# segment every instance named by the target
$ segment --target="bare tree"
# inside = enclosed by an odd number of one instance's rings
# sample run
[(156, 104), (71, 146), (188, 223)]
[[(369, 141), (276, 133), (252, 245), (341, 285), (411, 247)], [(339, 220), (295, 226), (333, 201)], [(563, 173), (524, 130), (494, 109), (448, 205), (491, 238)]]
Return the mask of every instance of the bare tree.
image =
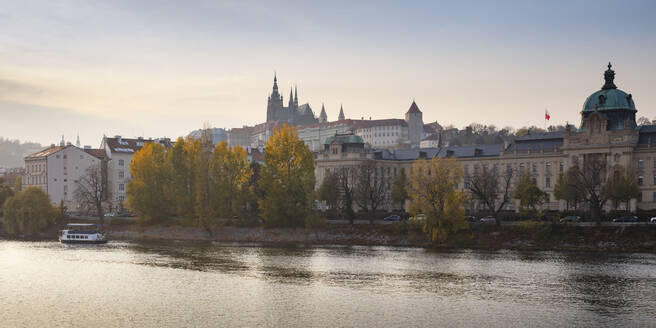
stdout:
[(511, 188), (514, 171), (512, 168), (505, 170), (501, 174), (498, 169), (490, 169), (484, 168), (481, 173), (469, 175), (465, 177), (465, 185), (474, 198), (480, 200), (496, 218), (496, 224), (500, 226), (500, 220), (498, 217), (499, 212), (511, 201)]
[(607, 163), (606, 154), (584, 154), (583, 164), (579, 164), (578, 161), (567, 171), (572, 179), (568, 179), (569, 187), (576, 189), (583, 197), (583, 199), (590, 207), (592, 219), (596, 220), (598, 225), (600, 225), (601, 215), (604, 206), (612, 195), (608, 182), (607, 171)]
[(340, 215), (346, 217), (352, 225), (354, 222), (355, 214), (353, 210), (354, 194), (353, 177), (353, 173), (351, 168), (343, 167), (337, 171), (336, 176), (338, 183), (339, 194), (340, 194), (338, 202), (338, 211)]
[(388, 201), (389, 195), (387, 185), (385, 182), (383, 168), (376, 164), (375, 160), (365, 160), (357, 169), (357, 178), (355, 181), (355, 201), (358, 206), (364, 210), (370, 212), (369, 221), (372, 225), (374, 219), (376, 210), (380, 208)]
[(91, 165), (86, 169), (85, 174), (81, 176), (77, 182), (77, 187), (74, 194), (77, 201), (83, 206), (91, 210), (94, 210), (101, 224), (104, 224), (104, 212), (103, 205), (107, 198), (107, 190), (108, 192), (107, 180), (103, 173), (100, 165)]

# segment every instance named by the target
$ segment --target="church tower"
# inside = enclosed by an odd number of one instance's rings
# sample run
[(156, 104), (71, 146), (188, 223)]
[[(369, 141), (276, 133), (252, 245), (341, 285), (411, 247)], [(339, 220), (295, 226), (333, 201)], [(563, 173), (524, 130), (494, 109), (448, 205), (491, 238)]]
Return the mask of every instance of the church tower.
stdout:
[(268, 99), (267, 110), (267, 122), (274, 121), (279, 119), (278, 117), (283, 107), (283, 100), (278, 90), (277, 80), (277, 76), (278, 75), (274, 74), (274, 80), (273, 89), (271, 94)]
[(327, 113), (326, 113), (324, 104), (322, 102), (322, 106), (319, 118), (319, 123), (326, 123), (328, 121), (327, 118)]
[(338, 116), (338, 120), (340, 121), (345, 120), (345, 116), (344, 114), (342, 105), (340, 105), (340, 111)]

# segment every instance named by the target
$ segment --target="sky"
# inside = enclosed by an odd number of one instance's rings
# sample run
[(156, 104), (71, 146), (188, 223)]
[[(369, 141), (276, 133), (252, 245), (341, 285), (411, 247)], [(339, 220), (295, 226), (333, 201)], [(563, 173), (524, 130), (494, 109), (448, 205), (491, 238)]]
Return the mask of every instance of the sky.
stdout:
[(0, 0), (0, 137), (51, 144), (62, 138), (74, 142), (78, 133), (83, 144), (98, 146), (103, 136), (181, 137), (207, 123), (215, 127), (229, 128), (260, 123), (266, 120), (266, 104), (275, 71), (286, 102), (291, 86), (298, 85), (299, 103), (309, 103), (317, 114), (324, 103), (330, 120), (335, 120), (342, 104), (347, 118), (402, 118), (414, 99), (423, 112), (424, 121), (462, 127), (474, 122), (502, 127), (543, 126), (545, 108), (551, 113), (551, 124), (579, 123), (583, 101), (603, 85), (603, 72), (612, 60), (618, 87), (634, 96), (639, 116), (656, 117), (656, 2), (652, 1), (343, 1), (60, 1)]

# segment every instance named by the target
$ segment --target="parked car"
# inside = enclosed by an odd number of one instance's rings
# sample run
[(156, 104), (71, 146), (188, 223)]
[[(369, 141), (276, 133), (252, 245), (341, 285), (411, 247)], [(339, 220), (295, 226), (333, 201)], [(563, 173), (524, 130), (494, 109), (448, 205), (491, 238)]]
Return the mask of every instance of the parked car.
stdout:
[(402, 218), (398, 215), (391, 215), (386, 217), (382, 220), (387, 221), (400, 221), (401, 219)]
[(561, 219), (560, 222), (580, 222), (580, 216), (575, 216), (575, 215), (573, 216), (567, 216)]
[(466, 217), (467, 221), (468, 221), (472, 223), (476, 222), (479, 220), (474, 216), (468, 216)]
[(492, 216), (486, 216), (482, 218), (481, 218), (479, 222), (482, 223), (496, 223), (496, 218), (495, 218)]
[(114, 212), (109, 212), (105, 214), (104, 217), (108, 218), (115, 217), (118, 215)]
[(424, 218), (425, 220), (425, 215), (423, 214), (419, 214), (417, 215), (409, 218), (409, 220), (417, 221), (422, 222), (423, 222)]
[(656, 223), (656, 217), (652, 217), (650, 220), (650, 223)]
[(639, 222), (639, 218), (636, 216), (622, 216), (624, 217), (620, 217), (613, 220), (613, 222)]

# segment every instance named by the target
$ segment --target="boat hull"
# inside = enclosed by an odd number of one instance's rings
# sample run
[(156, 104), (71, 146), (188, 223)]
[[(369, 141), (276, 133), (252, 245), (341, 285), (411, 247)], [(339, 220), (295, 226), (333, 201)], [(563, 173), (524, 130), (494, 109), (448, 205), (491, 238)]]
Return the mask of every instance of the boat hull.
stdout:
[(60, 242), (66, 244), (102, 244), (107, 243), (107, 240), (74, 240), (60, 239)]

